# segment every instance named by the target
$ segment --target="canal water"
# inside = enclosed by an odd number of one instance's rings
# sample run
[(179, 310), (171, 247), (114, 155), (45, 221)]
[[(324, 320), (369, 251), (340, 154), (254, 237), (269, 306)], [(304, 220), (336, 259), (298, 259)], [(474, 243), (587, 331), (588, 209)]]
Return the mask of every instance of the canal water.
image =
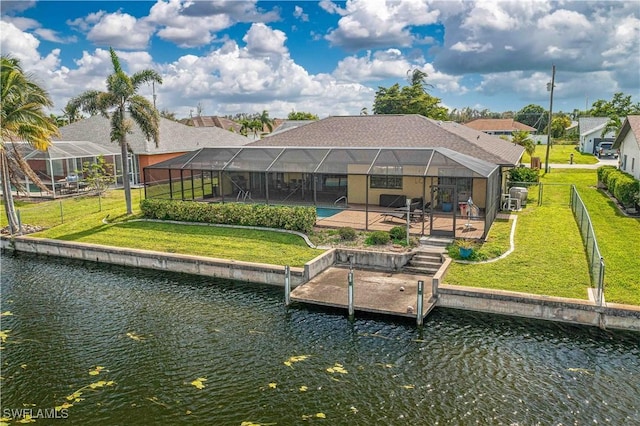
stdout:
[[(357, 318), (351, 324), (342, 312), (328, 312), (299, 306), (285, 309), (281, 289), (191, 276), (132, 269), (27, 255), (2, 254), (2, 368), (0, 384), (3, 416), (13, 409), (30, 409), (38, 424), (119, 425), (189, 424), (218, 425), (264, 424), (397, 425), (543, 425), (640, 424), (640, 335), (452, 310), (435, 310), (421, 331), (411, 322), (377, 317)], [(46, 420), (46, 410), (63, 407), (66, 420)]]

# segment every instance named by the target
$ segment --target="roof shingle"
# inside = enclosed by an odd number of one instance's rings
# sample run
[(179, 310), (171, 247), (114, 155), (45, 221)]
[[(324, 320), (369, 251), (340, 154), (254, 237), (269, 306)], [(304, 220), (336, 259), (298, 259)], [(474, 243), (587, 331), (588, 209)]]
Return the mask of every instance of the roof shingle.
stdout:
[(333, 116), (253, 142), (251, 146), (283, 146), (334, 147), (414, 147), (433, 148), (442, 147), (499, 165), (516, 165), (524, 152), (522, 147), (501, 139), (453, 122), (440, 122), (418, 115), (363, 115), (361, 116)]

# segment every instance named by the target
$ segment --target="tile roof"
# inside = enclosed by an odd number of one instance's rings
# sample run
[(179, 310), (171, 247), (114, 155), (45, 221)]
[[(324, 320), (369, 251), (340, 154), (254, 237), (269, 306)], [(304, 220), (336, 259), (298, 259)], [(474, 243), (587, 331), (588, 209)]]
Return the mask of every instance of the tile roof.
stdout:
[(524, 152), (522, 147), (496, 137), (453, 122), (440, 122), (418, 115), (363, 115), (361, 116), (333, 116), (265, 138), (250, 144), (252, 146), (283, 146), (334, 147), (402, 147), (445, 148), (499, 165), (516, 165)]
[(626, 118), (614, 143), (613, 148), (619, 148), (630, 130), (633, 134), (636, 142), (640, 147), (640, 115), (630, 115), (626, 117)]
[[(126, 136), (132, 152), (136, 154), (155, 154), (190, 151), (205, 147), (228, 146), (236, 146), (245, 145), (252, 140), (235, 133), (215, 127), (193, 127), (160, 117), (160, 140), (157, 148), (153, 141), (147, 141), (141, 130), (134, 124), (132, 133)], [(110, 121), (102, 116), (96, 115), (59, 128), (61, 137), (55, 139), (68, 141), (73, 140), (86, 140), (100, 145), (115, 144), (110, 138)]]
[(464, 124), (467, 126), (479, 131), (515, 131), (522, 130), (535, 133), (536, 129), (527, 125), (516, 121), (512, 119), (477, 119)]

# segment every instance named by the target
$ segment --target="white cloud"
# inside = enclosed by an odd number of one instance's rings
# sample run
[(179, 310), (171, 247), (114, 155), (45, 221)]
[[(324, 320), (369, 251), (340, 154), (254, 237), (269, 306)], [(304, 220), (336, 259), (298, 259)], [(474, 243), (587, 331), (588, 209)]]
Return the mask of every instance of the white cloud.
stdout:
[(477, 42), (458, 42), (451, 47), (452, 50), (462, 52), (476, 52), (480, 53), (485, 52), (493, 48), (491, 43), (482, 44)]
[(247, 51), (250, 55), (261, 56), (279, 56), (288, 54), (288, 51), (284, 44), (287, 38), (284, 32), (278, 30), (274, 30), (262, 23), (258, 23), (252, 25), (242, 40), (247, 44)]
[(87, 39), (98, 45), (124, 49), (143, 49), (147, 47), (154, 30), (152, 26), (146, 23), (144, 19), (139, 20), (135, 17), (125, 13), (118, 12), (110, 14), (104, 14), (96, 24), (91, 29), (87, 35)]
[(304, 22), (308, 22), (309, 21), (309, 17), (308, 14), (304, 13), (303, 8), (299, 6), (296, 5), (294, 11), (294, 16)]
[(9, 53), (14, 57), (20, 60), (24, 68), (28, 68), (40, 60), (40, 56), (38, 49), (40, 42), (36, 37), (29, 33), (22, 31), (13, 23), (7, 22), (4, 19), (0, 21), (0, 44), (2, 47), (3, 54)]
[(431, 9), (426, 2), (419, 0), (351, 0), (346, 3), (346, 9), (340, 9), (331, 2), (323, 2), (321, 5), (324, 9), (333, 13), (339, 13), (343, 16), (338, 23), (338, 28), (329, 32), (325, 37), (334, 45), (350, 50), (392, 46), (399, 47), (409, 47), (416, 40), (416, 36), (411, 32), (411, 27), (427, 25), (437, 22), (439, 11)]

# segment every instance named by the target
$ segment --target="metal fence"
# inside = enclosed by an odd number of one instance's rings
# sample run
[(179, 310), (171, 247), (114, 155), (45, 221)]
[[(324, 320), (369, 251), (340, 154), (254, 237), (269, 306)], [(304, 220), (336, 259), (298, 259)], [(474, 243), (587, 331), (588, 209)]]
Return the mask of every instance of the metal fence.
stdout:
[(587, 210), (576, 189), (575, 185), (571, 185), (571, 195), (570, 202), (572, 211), (579, 227), (587, 254), (590, 270), (591, 281), (596, 291), (596, 304), (600, 306), (603, 304), (604, 294), (604, 284), (605, 264), (600, 252), (590, 217)]

